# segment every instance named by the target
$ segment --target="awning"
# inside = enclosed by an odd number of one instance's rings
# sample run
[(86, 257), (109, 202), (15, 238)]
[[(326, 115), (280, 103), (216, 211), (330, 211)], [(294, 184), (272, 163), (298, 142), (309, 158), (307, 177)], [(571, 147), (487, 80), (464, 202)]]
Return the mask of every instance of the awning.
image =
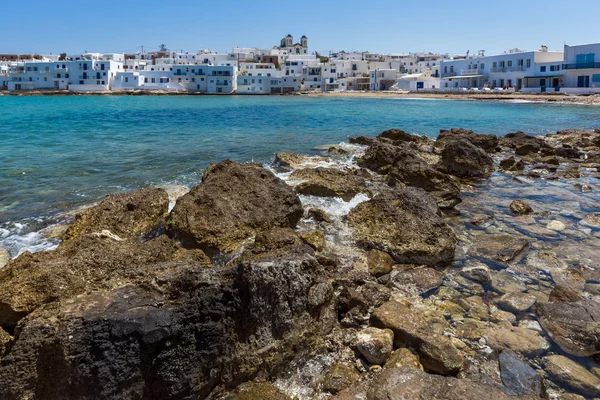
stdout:
[(527, 76), (523, 78), (526, 79), (537, 79), (554, 78), (558, 78), (564, 76), (562, 75), (553, 75), (551, 76)]
[(467, 75), (465, 76), (456, 76), (445, 78), (446, 79), (450, 79), (448, 80), (455, 79), (461, 79), (476, 78), (483, 77), (483, 75)]

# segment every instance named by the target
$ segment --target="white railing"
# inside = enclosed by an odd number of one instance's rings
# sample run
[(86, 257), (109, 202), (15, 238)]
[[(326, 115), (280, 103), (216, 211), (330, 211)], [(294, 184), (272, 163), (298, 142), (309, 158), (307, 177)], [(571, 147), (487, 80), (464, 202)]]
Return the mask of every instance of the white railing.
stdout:
[(482, 74), (483, 71), (479, 69), (462, 69), (461, 71), (461, 75), (464, 76), (473, 75), (477, 75)]

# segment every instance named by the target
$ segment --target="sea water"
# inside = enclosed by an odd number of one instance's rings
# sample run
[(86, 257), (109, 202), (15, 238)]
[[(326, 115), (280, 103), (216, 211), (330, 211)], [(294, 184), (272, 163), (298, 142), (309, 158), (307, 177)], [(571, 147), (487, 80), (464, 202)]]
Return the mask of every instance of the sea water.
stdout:
[(600, 107), (583, 105), (379, 98), (334, 98), (290, 96), (277, 97), (227, 96), (0, 96), (0, 248), (7, 248), (13, 257), (26, 249), (34, 251), (55, 246), (57, 241), (47, 240), (38, 230), (61, 219), (62, 212), (99, 200), (106, 194), (131, 190), (147, 185), (179, 184), (190, 187), (199, 183), (203, 171), (210, 163), (225, 159), (268, 163), (279, 150), (314, 154), (318, 145), (345, 142), (349, 136), (374, 136), (388, 128), (400, 128), (409, 132), (435, 137), (441, 128), (462, 127), (480, 132), (500, 135), (519, 130), (532, 134), (542, 134), (566, 128), (600, 128)]

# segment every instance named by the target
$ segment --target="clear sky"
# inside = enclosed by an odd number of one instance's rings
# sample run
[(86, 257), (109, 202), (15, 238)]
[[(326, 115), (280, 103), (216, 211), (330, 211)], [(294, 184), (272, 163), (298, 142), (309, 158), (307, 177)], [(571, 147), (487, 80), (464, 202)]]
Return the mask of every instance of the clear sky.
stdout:
[(205, 48), (220, 52), (231, 51), (232, 46), (268, 48), (278, 44), (282, 37), (291, 32), (296, 42), (304, 33), (309, 39), (309, 50), (326, 53), (330, 50), (351, 50), (387, 53), (426, 51), (456, 54), (473, 53), (485, 49), (487, 54), (493, 54), (517, 47), (524, 50), (537, 50), (543, 43), (553, 50), (562, 50), (564, 44), (580, 44), (600, 42), (600, 0), (505, 0), (500, 2), (485, 0), (435, 0), (401, 1), (397, 0), (337, 1), (324, 0), (274, 1), (162, 0), (106, 0), (102, 1), (66, 0), (14, 0), (2, 3), (0, 53), (32, 53), (131, 52), (157, 49), (163, 42), (169, 49), (193, 52)]

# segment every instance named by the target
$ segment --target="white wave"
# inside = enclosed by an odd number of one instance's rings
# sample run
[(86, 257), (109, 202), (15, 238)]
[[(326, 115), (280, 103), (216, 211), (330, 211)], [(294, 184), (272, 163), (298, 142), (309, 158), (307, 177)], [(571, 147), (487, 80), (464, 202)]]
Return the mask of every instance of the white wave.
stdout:
[(369, 200), (369, 197), (365, 194), (361, 193), (358, 194), (348, 202), (338, 197), (324, 197), (300, 195), (299, 197), (304, 208), (321, 208), (329, 215), (335, 218), (339, 218), (347, 215), (350, 211), (361, 203)]

